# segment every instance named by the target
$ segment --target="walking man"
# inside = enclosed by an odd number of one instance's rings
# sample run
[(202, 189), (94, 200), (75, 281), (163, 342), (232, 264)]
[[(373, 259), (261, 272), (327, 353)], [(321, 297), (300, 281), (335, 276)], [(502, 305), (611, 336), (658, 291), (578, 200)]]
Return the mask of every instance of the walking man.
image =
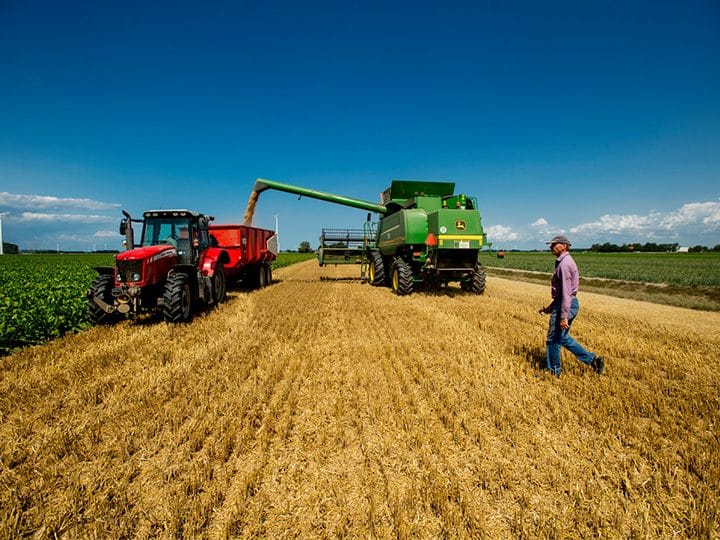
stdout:
[(556, 236), (549, 242), (551, 251), (556, 257), (555, 269), (551, 279), (551, 289), (552, 301), (550, 305), (539, 310), (540, 313), (550, 314), (550, 318), (546, 344), (546, 369), (554, 375), (559, 377), (561, 373), (561, 346), (573, 353), (579, 361), (588, 365), (598, 374), (602, 374), (604, 369), (604, 361), (601, 356), (587, 351), (579, 343), (569, 336), (569, 329), (579, 310), (577, 295), (579, 283), (579, 272), (576, 264), (569, 252), (570, 242), (566, 236)]

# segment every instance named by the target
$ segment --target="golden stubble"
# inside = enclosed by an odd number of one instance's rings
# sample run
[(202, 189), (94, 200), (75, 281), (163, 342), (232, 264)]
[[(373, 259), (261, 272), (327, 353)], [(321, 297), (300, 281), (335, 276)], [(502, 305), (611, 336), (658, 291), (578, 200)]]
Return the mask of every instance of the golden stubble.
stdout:
[(574, 337), (607, 358), (607, 373), (603, 378), (564, 354), (564, 376), (558, 380), (538, 376), (547, 322), (536, 310), (547, 301), (547, 287), (492, 278), (483, 297), (462, 293), (459, 289), (401, 297), (353, 280), (358, 267), (319, 267), (311, 261), (276, 271), (276, 284), (260, 291), (231, 293), (227, 303), (182, 326), (148, 320), (98, 328), (4, 358), (0, 375), (0, 536), (274, 537), (289, 536), (415, 537), (620, 536), (717, 536), (720, 446), (718, 438), (720, 315), (582, 293)]

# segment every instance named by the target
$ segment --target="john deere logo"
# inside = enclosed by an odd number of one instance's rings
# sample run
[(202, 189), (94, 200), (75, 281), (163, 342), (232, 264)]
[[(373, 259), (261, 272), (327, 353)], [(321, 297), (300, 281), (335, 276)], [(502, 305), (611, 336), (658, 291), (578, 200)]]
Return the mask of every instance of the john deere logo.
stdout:
[(466, 229), (466, 225), (465, 221), (461, 220), (456, 220), (455, 224), (455, 228), (459, 231), (462, 231)]

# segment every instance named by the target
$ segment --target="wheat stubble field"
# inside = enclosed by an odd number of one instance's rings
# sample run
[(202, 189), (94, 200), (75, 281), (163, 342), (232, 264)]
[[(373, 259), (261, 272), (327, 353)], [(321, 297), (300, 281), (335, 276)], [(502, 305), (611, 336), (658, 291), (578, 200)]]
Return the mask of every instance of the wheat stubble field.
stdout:
[(390, 290), (356, 282), (357, 267), (320, 267), (310, 261), (276, 271), (277, 283), (261, 291), (232, 293), (226, 304), (183, 327), (152, 321), (94, 329), (0, 359), (0, 536), (5, 537), (363, 537), (602, 537), (719, 536), (720, 446), (718, 419), (720, 402), (720, 313), (699, 312), (581, 292), (581, 314), (574, 328), (575, 337), (607, 358), (607, 376), (599, 377), (567, 356), (562, 380), (538, 377), (537, 361), (543, 356), (546, 319), (535, 312), (547, 299), (547, 287), (489, 277), (484, 297), (455, 292), (395, 297)]

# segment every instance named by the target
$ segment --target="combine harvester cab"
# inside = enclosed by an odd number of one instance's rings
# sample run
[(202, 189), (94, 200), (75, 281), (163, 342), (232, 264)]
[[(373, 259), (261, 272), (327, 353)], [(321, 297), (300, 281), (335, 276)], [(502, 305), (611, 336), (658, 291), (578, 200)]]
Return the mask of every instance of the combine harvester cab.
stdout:
[(479, 254), (486, 242), (476, 198), (454, 193), (455, 184), (451, 182), (409, 181), (395, 180), (382, 195), (382, 204), (375, 203), (264, 179), (257, 179), (254, 189), (256, 193), (271, 189), (287, 192), (378, 213), (380, 218), (373, 241), (367, 243), (363, 268), (367, 266), (368, 281), (374, 286), (389, 285), (399, 295), (409, 294), (419, 285), (434, 288), (445, 286), (450, 282), (459, 282), (463, 290), (481, 294), (485, 291), (486, 274), (478, 260)]
[[(274, 233), (268, 230), (237, 225), (209, 225), (215, 218), (187, 210), (153, 210), (144, 212), (143, 220), (133, 220), (127, 211), (120, 225), (120, 233), (125, 236), (126, 251), (116, 255), (115, 267), (97, 267), (98, 276), (88, 291), (88, 312), (94, 324), (110, 324), (125, 316), (134, 316), (147, 312), (160, 311), (167, 322), (188, 322), (199, 307), (218, 304), (225, 301), (228, 281), (249, 280), (258, 287), (266, 285), (271, 277), (270, 264), (276, 255)], [(141, 241), (135, 245), (133, 223), (142, 223)]]

